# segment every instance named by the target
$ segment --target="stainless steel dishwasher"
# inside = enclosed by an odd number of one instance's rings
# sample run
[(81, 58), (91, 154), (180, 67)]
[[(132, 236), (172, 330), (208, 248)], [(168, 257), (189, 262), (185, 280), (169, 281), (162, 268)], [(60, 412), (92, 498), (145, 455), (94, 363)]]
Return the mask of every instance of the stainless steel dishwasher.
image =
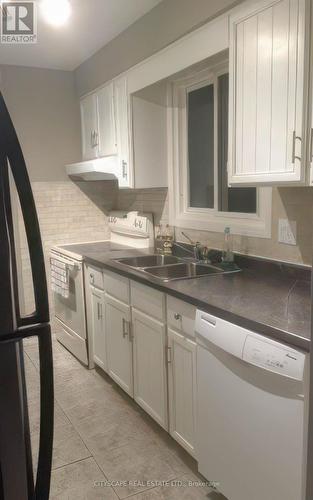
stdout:
[(197, 361), (197, 455), (200, 472), (229, 500), (304, 500), (305, 439), (307, 426), (306, 417), (306, 405), (308, 390), (308, 382), (306, 378), (307, 355), (290, 347), (254, 333), (198, 310), (196, 317)]

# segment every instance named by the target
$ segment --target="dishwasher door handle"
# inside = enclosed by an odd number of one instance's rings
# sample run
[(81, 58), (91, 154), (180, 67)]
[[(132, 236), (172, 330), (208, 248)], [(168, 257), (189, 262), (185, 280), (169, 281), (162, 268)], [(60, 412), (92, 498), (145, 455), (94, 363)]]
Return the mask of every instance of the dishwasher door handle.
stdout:
[(201, 320), (207, 322), (205, 323), (209, 323), (207, 324), (212, 327), (216, 327), (216, 319), (214, 319), (211, 317), (207, 315), (201, 315)]
[(208, 341), (226, 352), (242, 359), (243, 350), (246, 339), (250, 332), (238, 326), (216, 317), (203, 311), (197, 310), (196, 316), (195, 329), (196, 337), (199, 342), (202, 340), (203, 348), (208, 348), (207, 343)]

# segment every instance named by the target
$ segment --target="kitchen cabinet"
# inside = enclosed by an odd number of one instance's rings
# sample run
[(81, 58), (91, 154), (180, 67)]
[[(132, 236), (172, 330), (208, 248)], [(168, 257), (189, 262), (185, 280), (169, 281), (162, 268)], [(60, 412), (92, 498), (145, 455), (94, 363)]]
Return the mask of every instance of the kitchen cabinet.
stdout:
[(87, 330), (89, 367), (93, 368), (95, 364), (99, 366), (105, 371), (107, 371), (106, 349), (105, 326), (105, 314), (104, 291), (103, 272), (99, 269), (89, 265), (84, 267), (85, 293)]
[(165, 353), (166, 341), (166, 331), (165, 324), (138, 310), (132, 309), (133, 349), (134, 371), (134, 399), (145, 411), (165, 429), (168, 430), (167, 391), (167, 383)]
[(113, 82), (98, 90), (97, 95), (98, 125), (99, 140), (98, 149), (98, 156), (101, 157), (114, 155), (117, 153), (116, 130), (115, 126), (114, 107)]
[(82, 145), (82, 151), (83, 159), (88, 160), (95, 159), (98, 155), (98, 151), (96, 143), (97, 139), (96, 135), (98, 130), (97, 115), (97, 101), (95, 93), (87, 96), (80, 101), (81, 119)]
[(88, 265), (85, 269), (85, 283), (89, 283), (86, 289), (88, 334), (90, 349), (93, 354), (93, 362), (99, 366), (161, 426), (195, 458), (195, 442), (196, 347), (194, 327), (196, 311), (194, 306), (141, 283), (131, 280), (114, 272), (101, 270)]
[(81, 99), (80, 105), (81, 109), (82, 145), (82, 153), (84, 161), (102, 157), (115, 155), (117, 151), (115, 123), (114, 117), (113, 84), (111, 82), (97, 91)]
[(114, 92), (115, 114), (116, 125), (117, 143), (118, 165), (118, 178), (120, 187), (132, 187), (132, 175), (130, 161), (130, 131), (129, 108), (129, 101), (127, 87), (127, 78), (124, 76), (114, 80)]
[(187, 337), (169, 328), (168, 331), (168, 347), (169, 351), (168, 356), (169, 392), (169, 410), (170, 432), (173, 438), (177, 441), (193, 456), (195, 456), (195, 434), (196, 382), (196, 343)]
[[(313, 185), (313, 65), (311, 61), (310, 74), (310, 90), (309, 95), (310, 93), (309, 112), (310, 110), (309, 117), (309, 124), (308, 145), (308, 159), (310, 170), (310, 177), (309, 182), (312, 187)], [(311, 55), (313, 52), (313, 36), (311, 36)], [(311, 26), (313, 26), (313, 9), (311, 9)]]
[(91, 326), (91, 334), (93, 338), (93, 358), (95, 363), (99, 366), (105, 371), (107, 371), (106, 345), (105, 332), (105, 308), (104, 291), (91, 287), (90, 293), (91, 301), (91, 316), (92, 318), (90, 328)]
[[(154, 188), (167, 186), (167, 119), (166, 96), (167, 88), (165, 84), (158, 84), (148, 91), (145, 90), (132, 98), (129, 93), (127, 75), (122, 75), (91, 94), (81, 99), (82, 151), (84, 160), (90, 160), (109, 157), (114, 159), (107, 168), (117, 178), (120, 188)], [(133, 118), (135, 118), (135, 129), (133, 130)]]
[[(312, 187), (313, 183), (313, 111), (312, 109), (311, 122), (311, 127), (309, 133), (309, 154), (310, 172), (310, 184)], [(313, 86), (312, 88), (312, 104), (313, 102)]]
[(307, 2), (303, 0), (263, 0), (258, 2), (246, 2), (230, 15), (230, 69), (229, 116), (228, 182), (231, 186), (242, 185), (258, 185), (294, 183), (300, 184), (306, 182), (305, 133), (305, 91), (306, 69), (308, 65), (306, 41), (306, 28), (305, 21)]
[(167, 161), (168, 147), (167, 142), (168, 128), (167, 124), (168, 118), (168, 82), (164, 81), (150, 86), (130, 95), (131, 103), (132, 127), (132, 149), (133, 151), (132, 160), (134, 172), (134, 180), (136, 189), (168, 187)]
[(108, 373), (112, 378), (128, 395), (133, 396), (132, 339), (132, 335), (130, 319), (130, 306), (122, 302), (106, 293), (105, 296), (105, 318), (107, 345), (107, 359)]

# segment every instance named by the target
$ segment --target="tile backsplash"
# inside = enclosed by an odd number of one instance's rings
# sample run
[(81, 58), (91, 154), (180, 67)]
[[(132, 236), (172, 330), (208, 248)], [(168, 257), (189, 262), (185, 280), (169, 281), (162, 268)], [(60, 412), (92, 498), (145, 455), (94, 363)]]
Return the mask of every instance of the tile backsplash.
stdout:
[[(272, 238), (259, 238), (234, 235), (234, 250), (244, 254), (257, 256), (295, 263), (312, 265), (313, 233), (313, 190), (309, 187), (286, 187), (282, 188), (273, 188), (272, 193)], [(155, 223), (165, 224), (169, 221), (168, 204), (168, 196), (167, 189), (147, 189), (143, 190), (133, 190), (119, 191), (117, 199), (118, 207), (125, 210), (141, 210), (154, 213)], [(175, 235), (177, 240), (186, 241), (180, 232), (185, 230), (194, 240), (213, 248), (221, 249), (223, 244), (223, 233), (195, 230), (188, 228), (175, 228)], [(280, 217), (297, 222), (297, 242), (295, 246), (278, 243), (278, 221)]]
[[(108, 214), (115, 202), (117, 191), (115, 182), (75, 183), (68, 181), (62, 182), (33, 182), (32, 187), (39, 220), (45, 257), (48, 280), (49, 282), (49, 254), (52, 246), (62, 244), (86, 241), (95, 241), (107, 239), (110, 235), (107, 218)], [(18, 245), (21, 250), (20, 254), (20, 273), (22, 277), (24, 294), (24, 309), (27, 314), (33, 311), (33, 299), (31, 273), (25, 234), (21, 217), (18, 217), (19, 223), (19, 240)]]
[(169, 219), (168, 206), (168, 194), (167, 189), (162, 188), (158, 189), (119, 190), (116, 201), (116, 208), (123, 210), (130, 211), (130, 210), (153, 213), (154, 218), (154, 224), (167, 224)]
[[(166, 224), (169, 220), (167, 189), (118, 190), (117, 185), (114, 181), (98, 182), (33, 182), (32, 184), (40, 225), (49, 280), (49, 252), (53, 245), (87, 241), (97, 241), (109, 238), (108, 214), (111, 209), (135, 210), (153, 213), (155, 224)], [(312, 237), (313, 193), (312, 188), (273, 188), (272, 227), (272, 238), (256, 238), (234, 235), (234, 250), (244, 254), (252, 255), (295, 263), (311, 265), (312, 257)], [(29, 314), (33, 308), (31, 288), (31, 276), (26, 242), (22, 224), (20, 224), (20, 243), (21, 253), (20, 266), (23, 282), (25, 309)], [(223, 244), (223, 233), (199, 231), (188, 228), (174, 228), (177, 240), (185, 241), (180, 231), (185, 230), (195, 241), (199, 241), (211, 248), (221, 249)], [(286, 218), (297, 221), (297, 246), (285, 245), (278, 242), (278, 218)]]

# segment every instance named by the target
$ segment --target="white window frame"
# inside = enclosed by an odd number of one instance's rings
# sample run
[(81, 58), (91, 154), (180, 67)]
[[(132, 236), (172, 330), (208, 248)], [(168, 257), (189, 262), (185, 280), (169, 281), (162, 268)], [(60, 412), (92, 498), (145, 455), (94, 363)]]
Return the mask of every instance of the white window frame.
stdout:
[[(271, 236), (272, 187), (257, 187), (257, 214), (252, 214), (232, 212), (223, 212), (218, 210), (218, 174), (217, 107), (217, 78), (228, 71), (228, 65), (225, 61), (214, 66), (187, 77), (170, 82), (168, 86), (168, 113), (167, 117), (168, 135), (168, 161), (169, 183), (169, 216), (171, 225), (183, 228), (219, 232), (223, 232), (226, 226), (230, 226), (233, 234), (267, 238)], [(210, 83), (214, 83), (215, 102), (214, 159), (214, 209), (189, 207), (188, 153), (187, 130), (187, 96), (189, 92)]]

